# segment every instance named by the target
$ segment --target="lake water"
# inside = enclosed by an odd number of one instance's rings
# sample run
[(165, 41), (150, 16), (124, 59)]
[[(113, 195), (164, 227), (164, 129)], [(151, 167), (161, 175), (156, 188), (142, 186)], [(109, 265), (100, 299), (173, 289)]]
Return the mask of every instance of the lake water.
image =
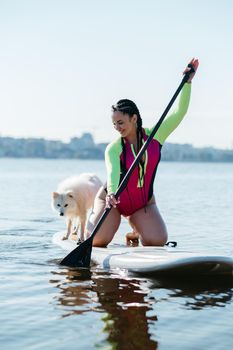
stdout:
[[(60, 248), (52, 244), (52, 237), (55, 232), (64, 230), (65, 222), (52, 211), (50, 204), (51, 192), (55, 190), (58, 182), (68, 176), (85, 172), (94, 172), (105, 181), (105, 169), (103, 161), (57, 160), (13, 159), (0, 159), (0, 275), (1, 279), (0, 290), (1, 309), (0, 318), (0, 339), (1, 349), (62, 349), (121, 349), (129, 350), (174, 349), (231, 349), (233, 341), (233, 279), (221, 280), (187, 281), (171, 279), (165, 281), (129, 276), (124, 272), (120, 273), (106, 271), (93, 267), (89, 270), (70, 269), (59, 266), (58, 261), (66, 255)], [(168, 227), (170, 240), (176, 240), (180, 248), (213, 252), (233, 256), (233, 164), (189, 163), (169, 163), (161, 162), (157, 174), (155, 191), (158, 205)], [(124, 220), (114, 241), (124, 243), (124, 235), (129, 229), (126, 221)]]

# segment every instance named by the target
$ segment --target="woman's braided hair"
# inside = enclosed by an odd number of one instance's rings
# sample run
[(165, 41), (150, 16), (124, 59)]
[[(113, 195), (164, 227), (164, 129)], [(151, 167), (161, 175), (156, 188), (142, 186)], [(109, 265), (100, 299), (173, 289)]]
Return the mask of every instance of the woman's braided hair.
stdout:
[[(142, 117), (141, 119), (141, 117), (138, 108), (134, 102), (128, 99), (121, 99), (114, 105), (112, 107), (113, 112), (118, 111), (122, 112), (123, 114), (127, 114), (132, 119), (133, 115), (137, 115), (137, 147), (136, 151), (137, 155), (142, 146), (143, 142)], [(123, 138), (121, 138), (122, 147), (123, 151), (123, 170), (126, 171), (126, 157), (125, 144)], [(141, 159), (140, 163), (143, 170), (143, 162)]]

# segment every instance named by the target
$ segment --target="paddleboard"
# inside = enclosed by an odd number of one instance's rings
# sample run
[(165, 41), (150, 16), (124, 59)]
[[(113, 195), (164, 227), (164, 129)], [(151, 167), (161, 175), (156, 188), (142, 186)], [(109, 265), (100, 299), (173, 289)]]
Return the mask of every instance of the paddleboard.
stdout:
[[(110, 245), (106, 248), (101, 248), (93, 247), (91, 259), (94, 263), (105, 269), (125, 269), (133, 273), (152, 276), (168, 274), (205, 275), (217, 275), (232, 274), (233, 270), (233, 258), (228, 256), (213, 255), (191, 252), (169, 247), (131, 247)], [(67, 254), (78, 246), (76, 242), (70, 239), (66, 240), (61, 240), (65, 232), (59, 232), (53, 235), (53, 243), (61, 247)]]

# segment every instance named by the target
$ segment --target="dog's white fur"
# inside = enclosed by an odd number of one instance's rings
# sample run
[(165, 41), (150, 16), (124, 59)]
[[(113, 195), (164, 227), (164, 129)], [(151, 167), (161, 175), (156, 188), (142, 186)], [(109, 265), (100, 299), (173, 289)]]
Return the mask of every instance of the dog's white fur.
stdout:
[[(67, 230), (66, 235), (62, 238), (67, 240), (69, 236), (74, 227), (74, 225), (78, 218), (80, 225), (80, 240), (83, 241), (88, 211), (93, 207), (95, 196), (102, 184), (101, 180), (94, 174), (84, 173), (78, 176), (69, 177), (60, 183), (56, 191), (52, 193), (52, 208), (59, 212), (60, 216), (65, 216), (67, 220)], [(72, 238), (76, 240), (79, 226), (78, 224), (74, 232), (72, 232)]]

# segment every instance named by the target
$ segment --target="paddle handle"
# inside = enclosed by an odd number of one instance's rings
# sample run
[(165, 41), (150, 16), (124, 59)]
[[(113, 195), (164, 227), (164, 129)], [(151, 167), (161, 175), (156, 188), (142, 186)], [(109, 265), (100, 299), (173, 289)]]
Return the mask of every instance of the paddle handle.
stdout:
[[(182, 89), (184, 85), (188, 80), (191, 74), (195, 72), (194, 67), (190, 64), (187, 66), (191, 69), (189, 71), (185, 73), (183, 78), (181, 82), (166, 108), (159, 120), (154, 127), (150, 135), (146, 141), (143, 145), (136, 157), (134, 161), (127, 172), (119, 186), (115, 194), (116, 199), (118, 198), (127, 185), (127, 184), (132, 173), (139, 163), (139, 162), (141, 158), (145, 152), (154, 136), (155, 135), (166, 116), (171, 107)], [(105, 208), (105, 209), (102, 215), (96, 225), (89, 239), (92, 241), (97, 232), (109, 213), (112, 207), (108, 208)]]

